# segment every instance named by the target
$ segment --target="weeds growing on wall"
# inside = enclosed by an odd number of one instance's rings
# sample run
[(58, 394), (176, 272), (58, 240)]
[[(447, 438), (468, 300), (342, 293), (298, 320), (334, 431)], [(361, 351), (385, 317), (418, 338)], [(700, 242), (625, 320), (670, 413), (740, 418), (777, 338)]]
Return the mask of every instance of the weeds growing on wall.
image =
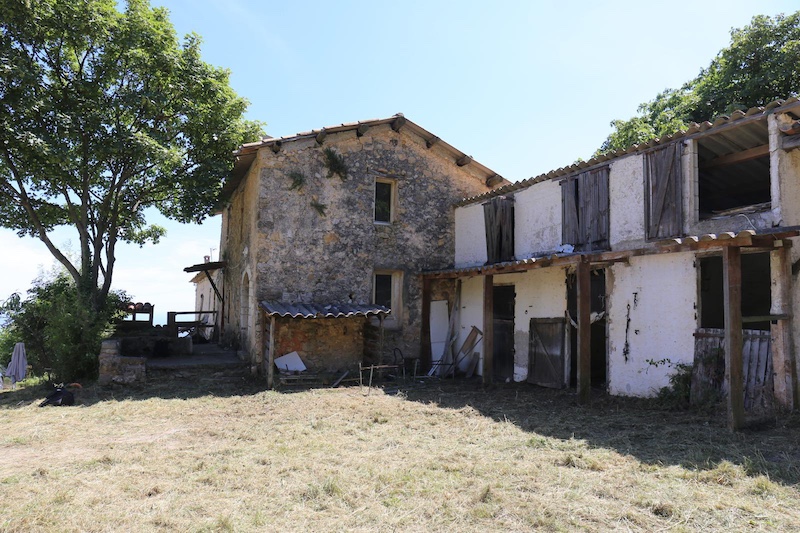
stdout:
[(328, 170), (327, 178), (329, 178), (334, 175), (338, 175), (342, 181), (346, 180), (349, 170), (344, 159), (341, 155), (331, 148), (328, 147), (323, 150), (324, 158), (325, 156), (324, 164)]
[(301, 190), (305, 184), (307, 180), (306, 176), (302, 172), (298, 171), (292, 171), (287, 175), (291, 181), (291, 186), (290, 184), (289, 190)]

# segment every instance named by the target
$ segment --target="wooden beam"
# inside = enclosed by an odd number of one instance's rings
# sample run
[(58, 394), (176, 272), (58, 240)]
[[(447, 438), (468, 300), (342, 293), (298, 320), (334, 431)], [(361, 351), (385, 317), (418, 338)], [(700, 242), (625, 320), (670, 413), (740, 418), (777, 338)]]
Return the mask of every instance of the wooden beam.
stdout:
[(276, 154), (280, 151), (282, 146), (282, 142), (280, 140), (276, 140), (270, 145), (270, 149)]
[(503, 181), (503, 177), (498, 174), (494, 174), (494, 175), (487, 177), (485, 181), (485, 185), (488, 187), (493, 187)]
[(465, 166), (470, 163), (473, 159), (472, 157), (467, 155), (463, 155), (463, 156), (457, 159), (456, 162), (457, 166), (461, 167)]
[(494, 335), (493, 322), (494, 318), (493, 313), (493, 275), (484, 276), (483, 293), (483, 353), (482, 380), (484, 385), (490, 385), (493, 381), (493, 375)]
[(429, 149), (439, 142), (441, 140), (438, 136), (434, 136), (427, 140), (426, 141), (426, 147)]
[(723, 282), (724, 304), (725, 354), (725, 380), (728, 392), (727, 403), (729, 429), (735, 431), (744, 427), (743, 353), (742, 315), (741, 310), (741, 250), (737, 247), (724, 247), (723, 252)]
[[(780, 123), (778, 127), (780, 131), (788, 135), (794, 135), (800, 133), (800, 121), (795, 120), (789, 123)], [(790, 116), (786, 118), (791, 118)]]
[(577, 281), (577, 311), (578, 319), (577, 346), (578, 350), (577, 375), (577, 386), (578, 400), (581, 405), (590, 403), (591, 381), (591, 320), (590, 316), (591, 306), (591, 270), (588, 261), (580, 261), (577, 265), (576, 273)]
[(325, 129), (323, 129), (319, 131), (315, 137), (317, 144), (322, 145), (327, 135), (327, 133)]
[(800, 147), (800, 135), (793, 136), (788, 136), (790, 137), (782, 136), (780, 139), (780, 146), (782, 150), (787, 151)]
[(743, 162), (765, 156), (769, 154), (769, 145), (765, 144), (754, 148), (718, 157), (709, 161), (706, 163), (700, 163), (701, 168), (705, 169), (729, 165)]
[(427, 278), (422, 278), (422, 304), (421, 317), (422, 323), (421, 327), (420, 352), (420, 358), (421, 368), (425, 370), (429, 369), (432, 362), (430, 331), (431, 292), (431, 279)]
[(391, 125), (391, 129), (396, 132), (399, 132), (404, 125), (406, 124), (407, 120), (404, 116), (400, 115), (399, 115), (392, 121)]
[(357, 127), (356, 131), (357, 137), (361, 137), (365, 135), (369, 129), (370, 127), (371, 126), (364, 124), (362, 124)]
[(798, 405), (798, 393), (797, 374), (793, 349), (792, 326), (791, 316), (792, 310), (792, 267), (789, 247), (781, 246), (770, 253), (771, 287), (771, 305), (770, 314), (786, 316), (771, 323), (772, 349), (772, 357), (774, 377), (773, 385), (775, 402), (783, 409), (790, 410)]

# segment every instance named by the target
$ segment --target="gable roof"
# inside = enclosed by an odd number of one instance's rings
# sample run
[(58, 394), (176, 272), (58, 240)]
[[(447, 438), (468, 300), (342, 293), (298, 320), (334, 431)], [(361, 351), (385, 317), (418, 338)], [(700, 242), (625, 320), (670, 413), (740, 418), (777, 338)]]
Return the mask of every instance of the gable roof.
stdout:
[(794, 96), (784, 100), (775, 100), (765, 105), (744, 110), (736, 110), (728, 116), (721, 116), (717, 118), (713, 122), (693, 123), (685, 130), (640, 144), (635, 144), (625, 149), (617, 150), (591, 158), (587, 161), (578, 162), (537, 176), (499, 187), (485, 193), (465, 198), (456, 203), (456, 207), (484, 201), (490, 198), (511, 193), (531, 186), (540, 182), (560, 178), (564, 178), (577, 173), (603, 166), (616, 159), (629, 155), (648, 151), (667, 144), (681, 140), (699, 138), (719, 133), (762, 120), (771, 113), (792, 111), (796, 113), (800, 112), (800, 100)]
[(388, 124), (395, 132), (412, 133), (423, 139), (429, 149), (436, 145), (452, 158), (454, 164), (461, 166), (470, 165), (470, 168), (477, 169), (482, 176), (487, 187), (491, 187), (501, 184), (510, 184), (510, 182), (492, 170), (405, 117), (401, 112), (387, 118), (366, 120), (325, 127), (278, 138), (266, 137), (261, 140), (243, 145), (233, 153), (234, 159), (234, 167), (229, 178), (224, 184), (221, 194), (222, 199), (228, 199), (247, 173), (256, 157), (257, 152), (263, 148), (269, 148), (278, 153), (283, 145), (311, 138), (315, 138), (319, 144), (323, 143), (326, 135), (351, 131), (360, 137), (373, 127)]

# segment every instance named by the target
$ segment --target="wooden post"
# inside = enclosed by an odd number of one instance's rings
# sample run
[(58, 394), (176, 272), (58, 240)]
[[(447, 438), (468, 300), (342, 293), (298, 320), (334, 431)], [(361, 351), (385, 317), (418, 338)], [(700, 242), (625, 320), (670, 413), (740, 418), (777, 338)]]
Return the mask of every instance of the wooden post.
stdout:
[(428, 278), (422, 278), (422, 303), (421, 318), (422, 322), (421, 327), (420, 354), (420, 358), (423, 368), (427, 370), (431, 366), (432, 360), (430, 333), (431, 287), (431, 280)]
[(590, 263), (583, 258), (578, 262), (576, 275), (577, 281), (577, 322), (578, 326), (577, 339), (578, 356), (577, 369), (577, 390), (579, 403), (586, 404), (590, 403), (591, 383), (591, 277)]
[[(796, 372), (794, 366), (792, 331), (792, 318), (774, 320), (771, 327), (772, 345), (772, 354), (774, 377), (774, 397), (777, 404), (783, 408), (789, 410), (798, 405)], [(781, 246), (770, 253), (771, 277), (771, 298), (772, 302), (770, 314), (788, 316), (792, 314), (791, 282), (792, 284), (789, 241), (776, 241), (776, 246), (779, 242)]]
[(484, 305), (483, 312), (483, 352), (482, 379), (484, 386), (493, 383), (493, 357), (494, 353), (493, 328), (493, 322), (494, 318), (493, 313), (493, 275), (484, 275), (484, 290), (483, 301)]
[(734, 430), (742, 429), (744, 422), (743, 358), (742, 318), (741, 307), (741, 252), (739, 247), (727, 246), (723, 248), (723, 281), (724, 303), (725, 353), (725, 379), (728, 391), (728, 421), (729, 429)]
[[(378, 365), (382, 365), (383, 363), (384, 336), (384, 321), (385, 315), (379, 313), (379, 346)], [(371, 379), (370, 381), (370, 387), (371, 385)]]
[(269, 389), (274, 388), (274, 365), (276, 325), (276, 320), (275, 316), (270, 316), (270, 323), (269, 346), (267, 378), (267, 385)]

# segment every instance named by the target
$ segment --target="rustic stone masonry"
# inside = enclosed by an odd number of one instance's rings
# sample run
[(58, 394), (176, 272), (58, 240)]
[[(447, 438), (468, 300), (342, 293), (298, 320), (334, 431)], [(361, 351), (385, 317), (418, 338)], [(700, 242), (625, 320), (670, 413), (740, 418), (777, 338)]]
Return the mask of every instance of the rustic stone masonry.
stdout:
[(110, 339), (102, 342), (101, 349), (99, 356), (99, 384), (104, 385), (112, 383), (131, 384), (129, 383), (144, 382), (146, 373), (146, 357), (125, 357), (120, 355), (120, 346), (121, 344), (119, 339)]

